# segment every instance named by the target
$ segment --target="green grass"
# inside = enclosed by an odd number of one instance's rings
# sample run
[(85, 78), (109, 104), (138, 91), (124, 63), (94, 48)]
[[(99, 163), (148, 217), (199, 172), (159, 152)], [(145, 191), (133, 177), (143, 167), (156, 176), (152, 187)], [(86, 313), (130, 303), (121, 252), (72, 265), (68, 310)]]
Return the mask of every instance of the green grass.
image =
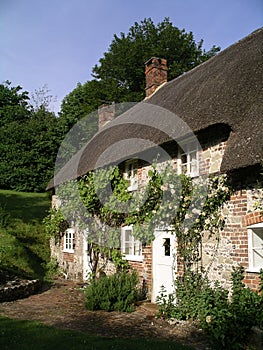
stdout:
[(2, 269), (10, 270), (19, 275), (35, 278), (44, 278), (46, 266), (50, 258), (49, 241), (43, 226), (42, 221), (47, 214), (50, 207), (50, 199), (48, 193), (27, 193), (4, 190), (0, 190), (0, 265)]
[(7, 190), (0, 190), (0, 204), (10, 215), (11, 219), (20, 220), (25, 223), (30, 223), (34, 222), (41, 223), (43, 219), (47, 214), (50, 206), (50, 199), (48, 193), (36, 193), (18, 192)]
[(113, 338), (111, 339), (88, 335), (75, 331), (57, 329), (53, 327), (49, 327), (36, 322), (28, 321), (19, 321), (6, 318), (0, 317), (0, 350), (26, 350), (30, 349), (47, 350), (59, 349), (68, 350), (79, 350), (83, 349), (88, 350), (106, 350), (110, 349), (119, 350), (132, 350), (136, 349), (145, 350), (193, 350), (192, 347), (181, 345), (172, 341), (157, 341), (153, 339), (148, 340), (144, 339), (127, 339)]

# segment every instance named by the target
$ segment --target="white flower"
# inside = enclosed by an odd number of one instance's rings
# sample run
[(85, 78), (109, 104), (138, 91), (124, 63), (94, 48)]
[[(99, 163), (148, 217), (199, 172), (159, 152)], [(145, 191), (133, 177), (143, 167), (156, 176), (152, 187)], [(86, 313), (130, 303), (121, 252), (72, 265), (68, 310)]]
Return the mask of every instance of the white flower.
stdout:
[(191, 211), (195, 214), (196, 214), (200, 215), (201, 211), (195, 208)]
[(212, 319), (212, 316), (208, 315), (206, 318), (206, 322), (209, 323), (211, 323)]

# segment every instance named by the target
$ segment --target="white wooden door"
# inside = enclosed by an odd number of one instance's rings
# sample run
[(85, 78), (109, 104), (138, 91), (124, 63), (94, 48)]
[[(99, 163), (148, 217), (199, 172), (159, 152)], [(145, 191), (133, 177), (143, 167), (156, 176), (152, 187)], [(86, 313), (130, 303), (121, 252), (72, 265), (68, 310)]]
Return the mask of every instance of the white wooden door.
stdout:
[(164, 286), (168, 294), (172, 293), (174, 290), (174, 281), (176, 269), (176, 258), (175, 239), (175, 235), (174, 235), (167, 231), (160, 230), (155, 232), (155, 239), (153, 242), (153, 277), (152, 298), (152, 302), (156, 302), (156, 297), (160, 294), (161, 286)]

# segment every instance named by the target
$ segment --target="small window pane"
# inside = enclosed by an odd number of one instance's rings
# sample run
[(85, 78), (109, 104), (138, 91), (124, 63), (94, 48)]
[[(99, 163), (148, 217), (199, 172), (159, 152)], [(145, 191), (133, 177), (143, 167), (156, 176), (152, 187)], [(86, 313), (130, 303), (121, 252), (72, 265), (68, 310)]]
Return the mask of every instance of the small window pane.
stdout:
[(258, 269), (263, 268), (263, 228), (259, 227), (260, 228), (253, 228), (251, 231), (251, 241), (252, 247), (251, 245), (250, 249), (252, 264), (252, 268)]
[(134, 255), (141, 255), (141, 242), (137, 240), (135, 241), (134, 250)]
[(254, 267), (263, 267), (263, 248), (254, 248), (253, 251), (253, 257), (254, 263)]
[(125, 230), (125, 239), (126, 241), (130, 241), (131, 239), (132, 231), (130, 230)]
[(164, 238), (164, 244), (163, 242), (164, 250), (164, 255), (166, 256), (170, 256), (171, 252), (171, 249), (170, 238)]

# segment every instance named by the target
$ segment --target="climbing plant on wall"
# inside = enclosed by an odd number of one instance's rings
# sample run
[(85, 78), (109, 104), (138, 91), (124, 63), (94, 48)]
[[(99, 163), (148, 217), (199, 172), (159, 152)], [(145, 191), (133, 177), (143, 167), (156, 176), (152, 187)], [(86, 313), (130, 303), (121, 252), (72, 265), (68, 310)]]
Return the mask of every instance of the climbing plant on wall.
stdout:
[(154, 228), (166, 228), (177, 236), (177, 248), (184, 270), (188, 269), (199, 263), (201, 258), (200, 249), (204, 232), (210, 236), (217, 234), (224, 225), (224, 220), (219, 210), (225, 202), (229, 199), (230, 191), (227, 185), (227, 177), (223, 175), (197, 178), (193, 179), (184, 175), (178, 175), (168, 163), (164, 165), (153, 165), (148, 172), (148, 182), (137, 191), (128, 192), (128, 180), (123, 179), (121, 171), (118, 167), (109, 167), (91, 172), (77, 180), (70, 181), (58, 188), (57, 193), (60, 201), (63, 214), (68, 222), (73, 222), (82, 229), (87, 229), (88, 242), (105, 252), (114, 248), (119, 248), (120, 242), (120, 228), (125, 225), (133, 225), (133, 233), (135, 238), (145, 243), (150, 243), (154, 238)]

